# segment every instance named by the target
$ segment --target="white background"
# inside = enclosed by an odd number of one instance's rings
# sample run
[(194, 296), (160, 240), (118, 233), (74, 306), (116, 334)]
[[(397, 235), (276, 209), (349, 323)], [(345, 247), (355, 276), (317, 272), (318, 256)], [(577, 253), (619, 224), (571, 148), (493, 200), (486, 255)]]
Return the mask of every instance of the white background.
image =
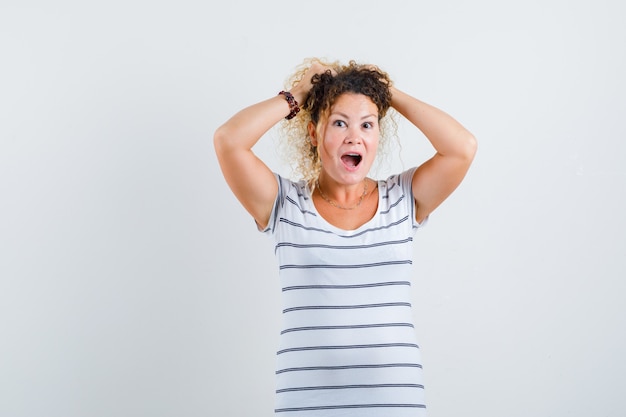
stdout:
[[(45, 2), (4, 0), (0, 5), (0, 411), (2, 417), (271, 416), (273, 407), (273, 373), (279, 314), (279, 290), (273, 248), (232, 196), (219, 172), (212, 146), (212, 132), (238, 109), (276, 94), (297, 64), (311, 56), (374, 63), (390, 73), (398, 87), (451, 113), (476, 135), (480, 151), (463, 185), (432, 216), (427, 227), (418, 232), (415, 259), (415, 317), (425, 364), (428, 404), (431, 416), (527, 417), (614, 417), (623, 415), (625, 378), (626, 204), (626, 76), (626, 3), (620, 0), (438, 1), (171, 1)], [(378, 176), (423, 162), (433, 151), (418, 131), (402, 124), (402, 147)], [(258, 153), (280, 172), (273, 139), (267, 136), (258, 146)]]

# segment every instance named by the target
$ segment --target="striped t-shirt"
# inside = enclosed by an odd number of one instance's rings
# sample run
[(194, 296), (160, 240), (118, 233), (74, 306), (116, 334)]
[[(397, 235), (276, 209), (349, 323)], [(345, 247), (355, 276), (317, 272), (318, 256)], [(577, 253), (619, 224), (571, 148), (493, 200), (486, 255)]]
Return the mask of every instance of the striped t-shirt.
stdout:
[(275, 238), (282, 293), (283, 324), (277, 354), (275, 415), (283, 417), (352, 417), (422, 417), (426, 415), (420, 353), (412, 321), (410, 286), (412, 268), (413, 236), (420, 225), (415, 221), (414, 202), (411, 190), (412, 169), (378, 182), (379, 192), (378, 210), (374, 217), (356, 230), (344, 230), (331, 225), (317, 213), (305, 181), (293, 182), (278, 175), (279, 191), (268, 226), (264, 231)]

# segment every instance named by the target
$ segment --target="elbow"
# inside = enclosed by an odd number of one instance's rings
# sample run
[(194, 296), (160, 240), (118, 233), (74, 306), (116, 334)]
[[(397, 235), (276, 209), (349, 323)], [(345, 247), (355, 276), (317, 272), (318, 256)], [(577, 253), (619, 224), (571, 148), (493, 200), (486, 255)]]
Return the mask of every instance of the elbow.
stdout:
[(476, 140), (475, 136), (470, 133), (469, 135), (468, 142), (468, 147), (470, 148), (471, 154), (472, 159), (473, 159), (477, 151), (478, 147), (477, 138)]
[(213, 137), (213, 145), (215, 150), (218, 155), (226, 150), (227, 150), (227, 146), (229, 142), (228, 138), (232, 136), (229, 134), (228, 129), (224, 124), (215, 130)]
[(477, 141), (474, 135), (468, 132), (467, 132), (466, 136), (463, 141), (462, 154), (466, 160), (471, 161), (473, 160), (477, 151), (478, 146)]
[(213, 144), (217, 152), (222, 146), (225, 141), (225, 137), (226, 135), (224, 131), (225, 130), (223, 126), (219, 126), (215, 131), (213, 135)]

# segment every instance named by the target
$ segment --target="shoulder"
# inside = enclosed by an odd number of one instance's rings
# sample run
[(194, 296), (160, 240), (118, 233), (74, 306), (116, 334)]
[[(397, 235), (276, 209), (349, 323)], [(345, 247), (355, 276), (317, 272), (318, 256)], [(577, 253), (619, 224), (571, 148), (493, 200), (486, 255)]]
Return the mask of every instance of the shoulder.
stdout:
[(379, 181), (379, 185), (383, 194), (391, 195), (390, 193), (394, 195), (402, 195), (407, 194), (412, 197), (412, 184), (413, 176), (417, 168), (418, 167), (412, 167), (402, 172), (391, 175), (384, 180)]
[(307, 183), (303, 180), (295, 181), (288, 178), (284, 177), (279, 174), (275, 173), (276, 178), (278, 182), (279, 188), (278, 196), (277, 197), (277, 201), (282, 201), (288, 198), (300, 200), (308, 200), (310, 196), (310, 190)]
[(278, 183), (278, 191), (267, 227), (260, 231), (273, 234), (281, 218), (290, 219), (297, 217), (299, 214), (312, 213), (311, 206), (310, 190), (306, 181), (302, 180), (298, 181), (294, 181), (278, 174), (274, 173)]
[(397, 221), (411, 219), (410, 224), (415, 228), (421, 225), (415, 221), (415, 202), (412, 185), (412, 180), (417, 167), (413, 167), (396, 174), (390, 175), (387, 179), (379, 181), (379, 187), (381, 207), (380, 214), (393, 214)]

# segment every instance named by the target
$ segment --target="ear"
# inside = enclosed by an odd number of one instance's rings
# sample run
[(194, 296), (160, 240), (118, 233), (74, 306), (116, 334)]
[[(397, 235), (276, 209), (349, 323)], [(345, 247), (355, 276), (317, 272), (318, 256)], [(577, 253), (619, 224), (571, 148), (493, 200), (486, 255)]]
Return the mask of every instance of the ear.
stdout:
[(318, 142), (316, 134), (315, 124), (311, 121), (310, 121), (307, 126), (308, 130), (308, 133), (311, 139), (311, 142), (313, 146), (318, 146)]

